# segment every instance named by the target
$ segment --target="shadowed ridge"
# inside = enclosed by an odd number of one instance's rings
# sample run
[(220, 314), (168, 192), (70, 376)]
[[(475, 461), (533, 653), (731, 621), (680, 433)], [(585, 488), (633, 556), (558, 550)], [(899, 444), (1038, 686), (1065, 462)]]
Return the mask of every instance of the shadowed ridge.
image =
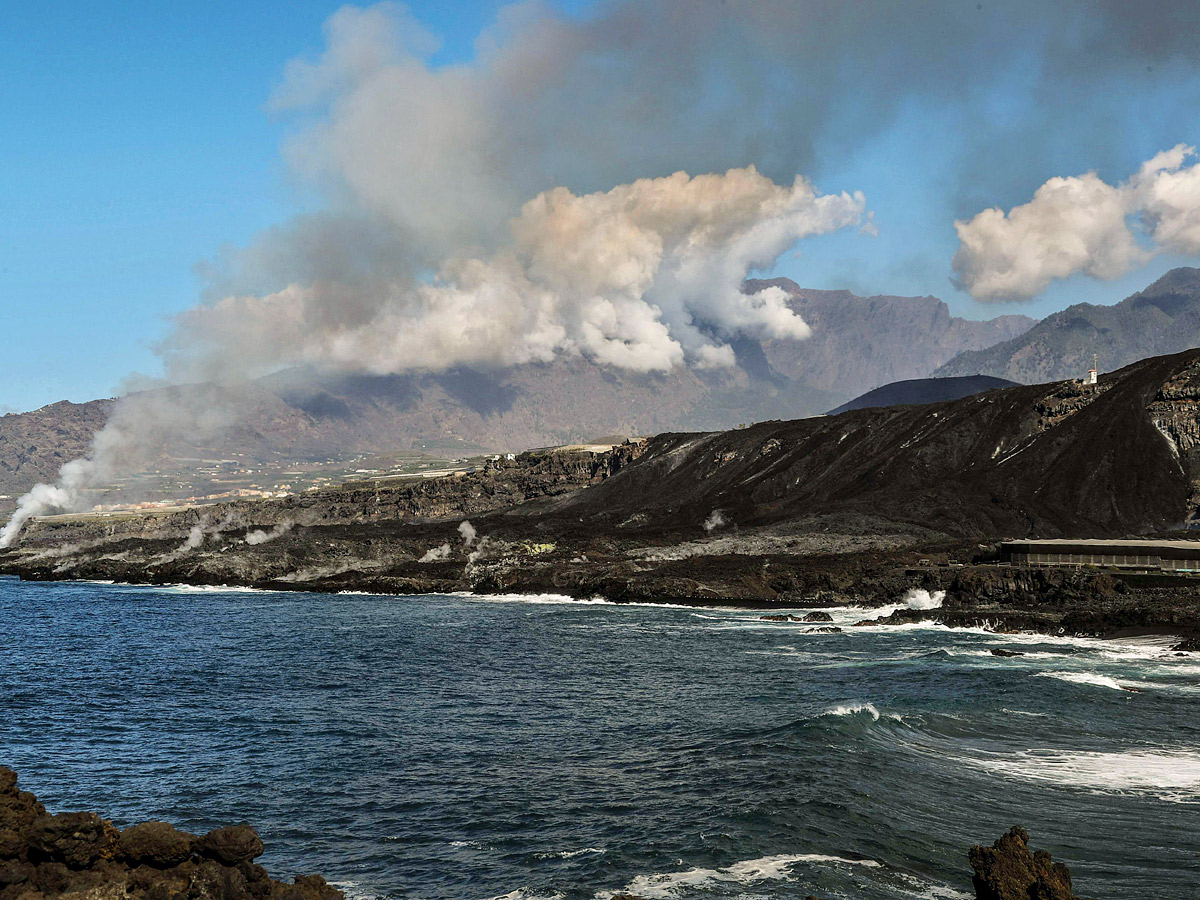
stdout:
[[(1072, 382), (1016, 387), (934, 405), (860, 410), (833, 417), (767, 423), (728, 432), (660, 435), (650, 441), (642, 458), (615, 477), (559, 502), (559, 513), (614, 525), (633, 519), (648, 529), (696, 527), (717, 508), (732, 522), (749, 526), (822, 515), (923, 526), (962, 537), (1029, 536), (1113, 536), (1179, 527), (1188, 517), (1193, 452), (1181, 453), (1155, 424), (1166, 412), (1148, 410), (1167, 382), (1188, 372), (1200, 359), (1200, 350), (1180, 354), (1146, 360), (1106, 376), (1091, 391)], [(1172, 402), (1187, 422), (1195, 420), (1190, 394)]]
[(955, 400), (992, 390), (1018, 386), (1014, 381), (978, 375), (943, 378), (915, 379), (891, 383), (872, 390), (828, 412), (827, 415), (835, 415), (852, 410), (902, 405), (920, 405)]

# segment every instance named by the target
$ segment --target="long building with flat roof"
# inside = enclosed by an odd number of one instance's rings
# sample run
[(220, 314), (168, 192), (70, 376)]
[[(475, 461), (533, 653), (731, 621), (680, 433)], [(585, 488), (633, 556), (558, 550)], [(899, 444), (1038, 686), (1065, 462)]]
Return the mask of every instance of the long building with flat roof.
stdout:
[(1039, 566), (1087, 566), (1175, 572), (1200, 572), (1200, 540), (1140, 540), (1050, 539), (1043, 540), (1006, 541), (1001, 544), (1001, 558), (1014, 565)]

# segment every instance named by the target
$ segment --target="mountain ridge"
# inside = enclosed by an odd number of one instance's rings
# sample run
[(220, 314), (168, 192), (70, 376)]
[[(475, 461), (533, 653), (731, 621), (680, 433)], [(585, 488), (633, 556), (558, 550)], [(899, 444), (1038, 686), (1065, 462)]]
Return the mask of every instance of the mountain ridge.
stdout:
[(1143, 358), (1169, 354), (1200, 346), (1200, 268), (1181, 267), (1173, 269), (1142, 290), (1113, 305), (1076, 304), (1047, 317), (1020, 335), (987, 348), (965, 351), (933, 370), (933, 377), (988, 375), (1027, 384), (1084, 376), (1096, 357), (1102, 370), (1115, 370)]

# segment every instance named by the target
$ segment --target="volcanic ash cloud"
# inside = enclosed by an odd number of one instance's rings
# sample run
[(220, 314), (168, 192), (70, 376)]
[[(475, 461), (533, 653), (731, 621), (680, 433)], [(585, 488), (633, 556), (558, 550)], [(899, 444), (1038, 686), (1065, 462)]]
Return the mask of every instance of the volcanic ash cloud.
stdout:
[(172, 344), (174, 360), (185, 365), (198, 357), (226, 368), (299, 364), (383, 374), (412, 370), (440, 370), (459, 364), (497, 366), (549, 361), (560, 355), (584, 356), (596, 362), (637, 371), (663, 371), (685, 364), (707, 367), (734, 364), (728, 339), (738, 336), (805, 338), (810, 331), (776, 287), (746, 296), (740, 286), (748, 272), (770, 266), (800, 239), (863, 222), (865, 202), (861, 194), (820, 195), (803, 177), (782, 186), (749, 167), (692, 177), (683, 172), (621, 185), (605, 192), (577, 195), (562, 186), (536, 195), (510, 223), (507, 245), (486, 257), (456, 256), (444, 260), (430, 281), (402, 274), (351, 285), (323, 279), (262, 295), (232, 295), (182, 314)]

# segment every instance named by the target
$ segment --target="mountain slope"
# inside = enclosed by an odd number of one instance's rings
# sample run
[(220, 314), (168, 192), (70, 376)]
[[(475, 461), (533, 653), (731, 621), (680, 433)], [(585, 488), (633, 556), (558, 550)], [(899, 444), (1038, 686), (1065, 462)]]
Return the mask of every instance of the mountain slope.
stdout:
[(1200, 471), (1200, 350), (1142, 361), (1103, 378), (1096, 388), (1069, 382), (1009, 388), (942, 404), (867, 409), (803, 421), (766, 423), (739, 431), (658, 436), (637, 462), (605, 482), (560, 502), (557, 512), (568, 519), (585, 519), (601, 530), (636, 520), (641, 528), (696, 528), (717, 510), (733, 525), (762, 525), (824, 516), (840, 522), (907, 524), (967, 537), (1032, 536), (1103, 536), (1178, 528), (1196, 512)]
[(1200, 268), (1176, 268), (1140, 292), (1110, 307), (1079, 303), (1050, 316), (1017, 337), (984, 349), (963, 352), (933, 372), (937, 377), (985, 374), (1027, 384), (1083, 376), (1092, 365), (1093, 355), (1097, 356), (1101, 370), (1112, 370), (1147, 357), (1173, 353), (1200, 346)]
[(902, 405), (920, 405), (955, 400), (992, 390), (1018, 386), (1015, 382), (993, 377), (976, 375), (955, 377), (918, 379), (895, 382), (872, 390), (830, 411), (827, 415), (834, 415), (853, 410)]
[(952, 317), (946, 304), (935, 297), (857, 296), (849, 292), (803, 289), (787, 278), (747, 282), (747, 291), (775, 285), (789, 294), (791, 307), (814, 329), (809, 341), (765, 341), (764, 353), (772, 369), (792, 380), (834, 393), (844, 393), (843, 401), (873, 388), (896, 381), (930, 376), (933, 370), (962, 352), (982, 349), (1017, 337), (1032, 328), (1036, 321), (1022, 315), (1007, 315), (981, 322)]

